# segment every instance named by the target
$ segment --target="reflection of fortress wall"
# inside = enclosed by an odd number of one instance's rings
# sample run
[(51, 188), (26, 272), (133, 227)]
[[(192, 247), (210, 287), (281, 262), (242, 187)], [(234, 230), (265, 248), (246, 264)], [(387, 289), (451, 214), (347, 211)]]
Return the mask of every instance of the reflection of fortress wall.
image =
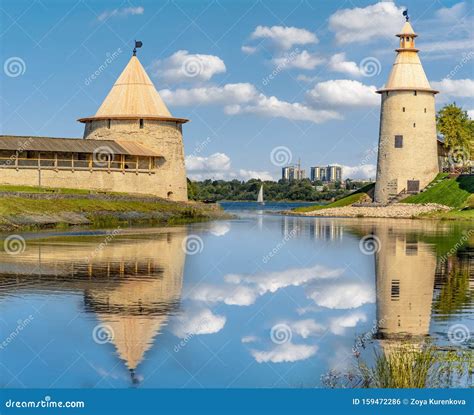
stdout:
[(374, 232), (381, 242), (381, 248), (376, 257), (377, 303), (377, 316), (379, 323), (379, 335), (383, 338), (388, 338), (400, 336), (423, 336), (428, 334), (430, 321), (436, 263), (436, 258), (429, 245), (415, 239), (411, 240), (408, 235), (397, 235), (390, 227), (380, 227)]
[(63, 290), (84, 291), (85, 312), (94, 312), (102, 324), (107, 325), (113, 332), (113, 342), (121, 359), (124, 360), (129, 369), (135, 369), (153, 343), (153, 339), (167, 321), (168, 316), (178, 305), (181, 293), (185, 255), (181, 245), (185, 234), (183, 230), (176, 228), (163, 233), (153, 234), (149, 240), (135, 239), (129, 235), (117, 235), (99, 250), (96, 249), (105, 238), (82, 238), (84, 242), (65, 245), (60, 242), (28, 242), (24, 253), (15, 256), (0, 252), (0, 277), (12, 279), (12, 288), (31, 291), (44, 290), (52, 291)]

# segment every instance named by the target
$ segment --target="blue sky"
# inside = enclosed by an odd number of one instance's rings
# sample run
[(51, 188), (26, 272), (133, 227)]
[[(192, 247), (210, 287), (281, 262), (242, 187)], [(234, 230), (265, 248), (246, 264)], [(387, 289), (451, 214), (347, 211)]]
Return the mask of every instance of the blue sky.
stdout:
[[(282, 163), (301, 161), (302, 167), (332, 163), (345, 165), (345, 176), (374, 178), (379, 117), (379, 98), (373, 91), (384, 84), (394, 60), (398, 40), (394, 35), (403, 25), (402, 11), (408, 3), (356, 1), (101, 1), (3, 1), (0, 7), (1, 25), (1, 134), (82, 137), (83, 127), (76, 119), (94, 114), (130, 57), (134, 38), (145, 43), (138, 55), (174, 116), (192, 119), (183, 129), (188, 175), (194, 178), (279, 178)], [(474, 110), (473, 8), (472, 2), (444, 1), (412, 1), (408, 6), (425, 70), (432, 86), (442, 91), (437, 97), (437, 106), (454, 101), (470, 111)]]

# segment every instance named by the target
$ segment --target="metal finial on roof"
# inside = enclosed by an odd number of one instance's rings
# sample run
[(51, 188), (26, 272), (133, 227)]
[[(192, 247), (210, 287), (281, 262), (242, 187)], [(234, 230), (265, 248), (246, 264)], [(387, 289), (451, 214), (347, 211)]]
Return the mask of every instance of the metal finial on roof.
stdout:
[(133, 50), (133, 56), (136, 56), (137, 48), (141, 48), (143, 45), (142, 41), (139, 41), (135, 40), (135, 46)]
[(404, 13), (402, 13), (408, 23), (409, 20), (408, 9), (407, 9), (402, 12)]

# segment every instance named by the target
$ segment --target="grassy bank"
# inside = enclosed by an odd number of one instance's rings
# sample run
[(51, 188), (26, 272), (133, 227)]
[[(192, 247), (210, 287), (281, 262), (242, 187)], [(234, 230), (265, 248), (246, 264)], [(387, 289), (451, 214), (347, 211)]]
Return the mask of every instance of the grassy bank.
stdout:
[(452, 210), (447, 212), (439, 212), (423, 215), (425, 217), (449, 220), (455, 219), (466, 220), (474, 220), (474, 176), (462, 176), (455, 178), (449, 178), (448, 174), (440, 173), (424, 192), (410, 196), (401, 201), (403, 203), (414, 203), (418, 204), (429, 203), (437, 203), (452, 207)]
[(293, 209), (296, 212), (311, 212), (317, 210), (347, 206), (364, 201), (365, 200), (371, 200), (369, 195), (373, 190), (376, 184), (371, 183), (356, 191), (331, 203), (323, 205), (315, 205), (300, 207)]
[(0, 229), (7, 230), (22, 228), (65, 227), (76, 225), (86, 225), (100, 227), (114, 226), (120, 223), (136, 224), (140, 223), (159, 224), (170, 224), (201, 221), (220, 218), (225, 216), (224, 212), (216, 206), (193, 202), (175, 202), (148, 196), (113, 193), (91, 193), (85, 191), (70, 189), (53, 189), (18, 186), (0, 186)]

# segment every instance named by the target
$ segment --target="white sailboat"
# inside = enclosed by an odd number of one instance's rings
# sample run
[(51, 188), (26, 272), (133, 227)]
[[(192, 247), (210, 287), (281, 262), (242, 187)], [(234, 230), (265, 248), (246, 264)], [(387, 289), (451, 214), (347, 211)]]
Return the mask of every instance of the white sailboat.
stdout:
[(262, 184), (259, 191), (257, 201), (257, 203), (264, 205), (263, 192), (263, 184)]

